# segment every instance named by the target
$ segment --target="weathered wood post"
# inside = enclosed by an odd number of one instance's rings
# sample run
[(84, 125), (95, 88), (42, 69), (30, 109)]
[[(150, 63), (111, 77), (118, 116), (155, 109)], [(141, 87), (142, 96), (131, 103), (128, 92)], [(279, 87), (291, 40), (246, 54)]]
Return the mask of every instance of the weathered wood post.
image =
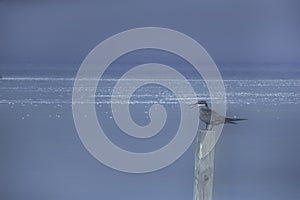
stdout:
[[(194, 189), (194, 193), (193, 200), (212, 200), (213, 188), (213, 184), (214, 164), (214, 147), (206, 156), (205, 154), (203, 158), (203, 148), (204, 140), (205, 138), (205, 142), (212, 143), (210, 144), (215, 143), (215, 136), (214, 131), (204, 130), (200, 130), (202, 131), (198, 131), (196, 143), (195, 164), (195, 172)], [(208, 136), (210, 137), (205, 137)]]

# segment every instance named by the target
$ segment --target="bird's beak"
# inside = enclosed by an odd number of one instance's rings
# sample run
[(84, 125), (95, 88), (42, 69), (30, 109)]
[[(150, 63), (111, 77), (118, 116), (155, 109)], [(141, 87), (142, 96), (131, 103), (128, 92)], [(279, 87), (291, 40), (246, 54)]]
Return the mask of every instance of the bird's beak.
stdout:
[(188, 105), (192, 108), (194, 108), (198, 107), (198, 103), (196, 103)]

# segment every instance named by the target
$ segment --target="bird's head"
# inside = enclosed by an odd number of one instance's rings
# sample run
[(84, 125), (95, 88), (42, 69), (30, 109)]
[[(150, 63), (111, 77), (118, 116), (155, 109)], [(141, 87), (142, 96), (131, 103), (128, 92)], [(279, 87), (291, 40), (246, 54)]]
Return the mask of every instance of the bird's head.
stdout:
[(208, 107), (207, 101), (203, 100), (198, 100), (200, 101), (196, 101), (198, 102), (190, 105), (193, 107), (198, 107), (202, 105), (206, 105), (204, 106)]

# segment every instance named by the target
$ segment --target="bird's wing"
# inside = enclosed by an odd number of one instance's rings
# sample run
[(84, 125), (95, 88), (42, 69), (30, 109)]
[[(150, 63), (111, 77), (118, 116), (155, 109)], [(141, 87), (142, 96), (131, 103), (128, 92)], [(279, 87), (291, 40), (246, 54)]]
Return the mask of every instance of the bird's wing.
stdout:
[(225, 117), (224, 117), (220, 115), (216, 112), (207, 107), (205, 107), (200, 110), (200, 119), (206, 123), (213, 124), (213, 125), (217, 125), (225, 122)]
[(211, 120), (213, 124), (213, 122), (217, 122), (221, 123), (225, 121), (225, 117), (224, 117), (220, 115), (216, 112), (211, 110)]

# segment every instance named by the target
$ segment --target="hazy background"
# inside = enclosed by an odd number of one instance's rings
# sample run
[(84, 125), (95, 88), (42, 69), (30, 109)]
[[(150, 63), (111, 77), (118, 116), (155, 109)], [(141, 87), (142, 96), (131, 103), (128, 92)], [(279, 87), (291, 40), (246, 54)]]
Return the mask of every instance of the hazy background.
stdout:
[(189, 0), (185, 1), (171, 0), (160, 1), (156, 0), (151, 1), (129, 0), (124, 1), (108, 0), (97, 1), (93, 0), (76, 0), (72, 1), (64, 0), (60, 1), (56, 0), (0, 0), (0, 7), (0, 45), (0, 62), (1, 66), (8, 64), (30, 64), (41, 67), (51, 64), (60, 64), (78, 67), (89, 51), (102, 41), (112, 35), (131, 28), (149, 26), (156, 26), (174, 29), (190, 36), (202, 44), (218, 64), (225, 63), (285, 63), (294, 64), (299, 62), (300, 42), (300, 2), (296, 0), (253, 0), (249, 1), (229, 0), (224, 1), (218, 0)]

